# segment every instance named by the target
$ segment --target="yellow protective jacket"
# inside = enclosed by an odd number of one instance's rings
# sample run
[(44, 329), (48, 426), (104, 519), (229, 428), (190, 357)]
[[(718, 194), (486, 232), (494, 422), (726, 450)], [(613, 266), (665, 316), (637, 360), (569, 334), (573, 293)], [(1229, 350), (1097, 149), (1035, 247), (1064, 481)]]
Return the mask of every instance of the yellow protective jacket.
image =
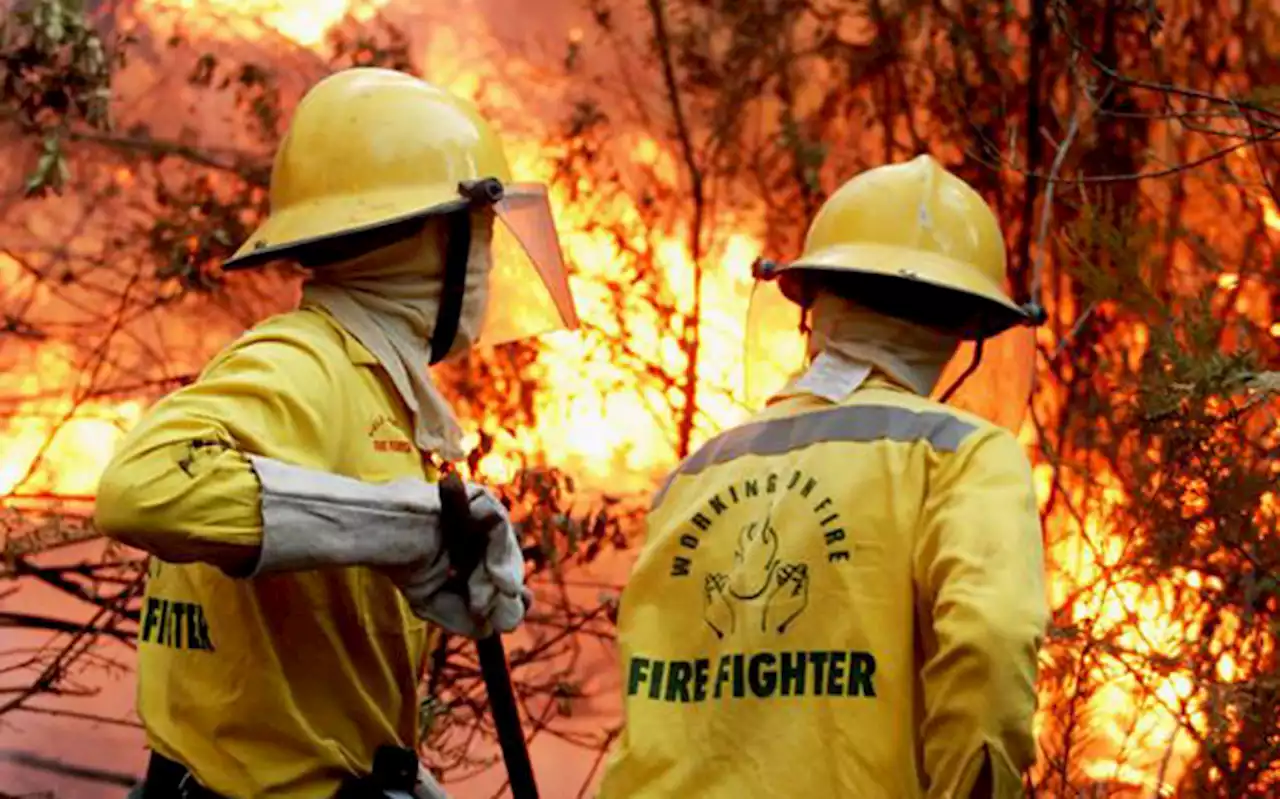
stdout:
[(806, 393), (787, 396), (748, 423), (717, 436), (679, 466), (655, 499), (647, 524), (647, 538), (621, 599), (619, 629), (626, 725), (601, 786), (600, 799), (855, 797), (859, 799), (967, 798), (986, 761), (996, 797), (1022, 796), (1020, 772), (1035, 762), (1033, 724), (1037, 651), (1048, 622), (1040, 526), (1029, 463), (1015, 438), (997, 426), (906, 391), (876, 376), (838, 405)]
[(415, 745), (417, 737), (416, 689), (427, 649), (427, 627), (412, 615), (392, 581), (370, 569), (352, 568), (282, 574), (247, 580), (227, 576), (251, 570), (262, 535), (259, 487), (244, 452), (377, 483), (405, 477), (436, 480), (412, 442), (410, 418), (374, 357), (321, 310), (303, 309), (269, 319), (239, 338), (209, 363), (196, 382), (159, 401), (124, 439), (100, 481), (95, 520), (108, 535), (153, 554), (140, 626), (138, 707), (152, 749), (189, 767), (202, 786), (235, 799), (328, 799), (346, 775), (369, 771), (375, 749), (381, 744)]

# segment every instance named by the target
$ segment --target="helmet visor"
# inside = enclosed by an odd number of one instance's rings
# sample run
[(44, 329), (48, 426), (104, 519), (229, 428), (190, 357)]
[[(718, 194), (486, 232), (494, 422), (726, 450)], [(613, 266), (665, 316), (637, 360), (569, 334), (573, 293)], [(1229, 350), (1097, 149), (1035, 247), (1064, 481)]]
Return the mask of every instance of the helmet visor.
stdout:
[(746, 406), (753, 411), (760, 409), (793, 378), (803, 371), (806, 364), (807, 335), (802, 329), (803, 317), (801, 308), (784, 296), (777, 280), (755, 280), (750, 296), (744, 342), (743, 373), (743, 395)]
[[(1035, 353), (1034, 329), (1026, 326), (1016, 326), (984, 341), (980, 361), (974, 366), (975, 342), (965, 341), (944, 368), (931, 396), (939, 401), (954, 386), (947, 404), (981, 416), (1015, 433), (1021, 428), (1032, 388)], [(751, 410), (758, 410), (808, 367), (807, 334), (802, 327), (803, 318), (801, 308), (784, 296), (775, 280), (757, 280), (752, 292), (744, 341), (744, 400)]]
[(979, 361), (974, 365), (977, 342), (965, 341), (945, 368), (933, 392), (933, 398), (941, 400), (949, 391), (948, 404), (984, 418), (1016, 434), (1021, 430), (1033, 388), (1036, 349), (1034, 328), (1020, 324), (983, 341)]
[(546, 189), (537, 184), (514, 184), (506, 186), (502, 198), (492, 206), (496, 216), (489, 256), (489, 267), (484, 286), (485, 306), (478, 334), (471, 346), (495, 346), (556, 331), (577, 329), (579, 322)]

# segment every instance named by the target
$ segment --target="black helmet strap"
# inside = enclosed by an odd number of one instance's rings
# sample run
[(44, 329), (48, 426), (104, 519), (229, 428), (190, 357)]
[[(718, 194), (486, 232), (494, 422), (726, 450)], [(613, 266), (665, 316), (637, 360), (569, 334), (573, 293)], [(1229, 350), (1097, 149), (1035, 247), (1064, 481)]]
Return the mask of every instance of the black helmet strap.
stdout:
[(460, 327), (472, 241), (472, 211), (495, 204), (503, 198), (502, 183), (493, 177), (459, 184), (459, 191), (468, 202), (465, 208), (448, 213), (443, 281), (438, 311), (430, 343), (430, 366), (440, 362), (448, 355), (454, 344)]
[(979, 338), (975, 340), (975, 344), (973, 356), (969, 365), (966, 369), (951, 385), (941, 396), (939, 401), (944, 404), (948, 402), (956, 392), (966, 381), (970, 377), (974, 374), (981, 364), (983, 353), (985, 338)]
[(460, 324), (471, 245), (472, 227), (470, 208), (450, 213), (447, 217), (446, 247), (443, 280), (438, 311), (430, 343), (430, 365), (438, 363), (447, 356), (455, 341)]

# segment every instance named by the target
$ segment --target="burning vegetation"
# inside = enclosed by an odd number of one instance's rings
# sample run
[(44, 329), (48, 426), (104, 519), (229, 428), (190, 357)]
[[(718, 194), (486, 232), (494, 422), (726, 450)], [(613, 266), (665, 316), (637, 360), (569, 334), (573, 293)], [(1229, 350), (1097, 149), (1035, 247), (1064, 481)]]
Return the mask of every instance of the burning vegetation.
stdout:
[[(1042, 664), (1039, 765), (1027, 780), (1042, 796), (1263, 796), (1278, 792), (1280, 681), (1275, 628), (1280, 605), (1277, 475), (1277, 296), (1280, 272), (1280, 10), (1271, 4), (1090, 0), (1079, 2), (594, 0), (550, 5), (533, 21), (515, 0), (470, 0), (442, 14), (395, 1), (19, 0), (0, 26), (0, 175), (5, 180), (0, 242), (0, 505), (10, 603), (37, 587), (56, 590), (62, 604), (0, 611), (4, 632), (0, 713), (73, 712), (95, 667), (126, 664), (138, 628), (143, 565), (136, 554), (99, 542), (86, 519), (97, 477), (117, 440), (149, 403), (192, 378), (217, 347), (296, 297), (297, 276), (284, 270), (227, 277), (218, 267), (264, 213), (271, 155), (298, 95), (328, 70), (361, 63), (410, 69), (477, 101), (503, 130), (518, 173), (549, 183), (585, 328), (440, 367), (438, 376), (470, 426), (470, 471), (499, 486), (522, 519), (540, 601), (512, 661), (536, 755), (568, 763), (565, 796), (588, 784), (617, 729), (611, 615), (646, 497), (664, 471), (715, 431), (744, 417), (743, 344), (754, 257), (789, 257), (827, 190), (860, 169), (929, 151), (988, 195), (1002, 215), (1021, 297), (1040, 297), (1051, 319), (1038, 333), (1036, 394), (1021, 436), (1035, 459), (1055, 619)], [(454, 642), (434, 660), (445, 667), (423, 689), (424, 756), (452, 783), (491, 771), (494, 751), (471, 650)]]

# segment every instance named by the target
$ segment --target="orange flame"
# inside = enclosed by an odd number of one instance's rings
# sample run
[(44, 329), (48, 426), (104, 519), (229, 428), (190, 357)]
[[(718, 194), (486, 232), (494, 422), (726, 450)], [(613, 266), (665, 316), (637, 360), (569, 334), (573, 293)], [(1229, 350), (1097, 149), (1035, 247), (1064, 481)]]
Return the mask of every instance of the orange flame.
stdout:
[(236, 36), (251, 35), (248, 28), (233, 23), (257, 23), (273, 30), (297, 44), (308, 47), (320, 47), (330, 29), (348, 16), (362, 22), (371, 19), (389, 0), (307, 0), (303, 2), (278, 0), (141, 0), (136, 7), (141, 14), (154, 18), (161, 12), (184, 12), (181, 19), (188, 28), (195, 22), (197, 31), (203, 34), (220, 35), (233, 31)]
[[(0, 397), (15, 398), (0, 406), (0, 456), (0, 498), (15, 494), (90, 496), (96, 489), (97, 478), (124, 429), (136, 422), (142, 408), (139, 402), (77, 402), (73, 392), (78, 379), (70, 346), (56, 342), (41, 342), (32, 345), (12, 344), (12, 349), (22, 349), (17, 358), (22, 367), (0, 370)], [(10, 257), (0, 253), (0, 286), (18, 284), (19, 265)]]
[(1263, 219), (1265, 224), (1272, 230), (1280, 232), (1280, 210), (1278, 210), (1275, 202), (1268, 196), (1262, 195), (1259, 199), (1263, 212)]

